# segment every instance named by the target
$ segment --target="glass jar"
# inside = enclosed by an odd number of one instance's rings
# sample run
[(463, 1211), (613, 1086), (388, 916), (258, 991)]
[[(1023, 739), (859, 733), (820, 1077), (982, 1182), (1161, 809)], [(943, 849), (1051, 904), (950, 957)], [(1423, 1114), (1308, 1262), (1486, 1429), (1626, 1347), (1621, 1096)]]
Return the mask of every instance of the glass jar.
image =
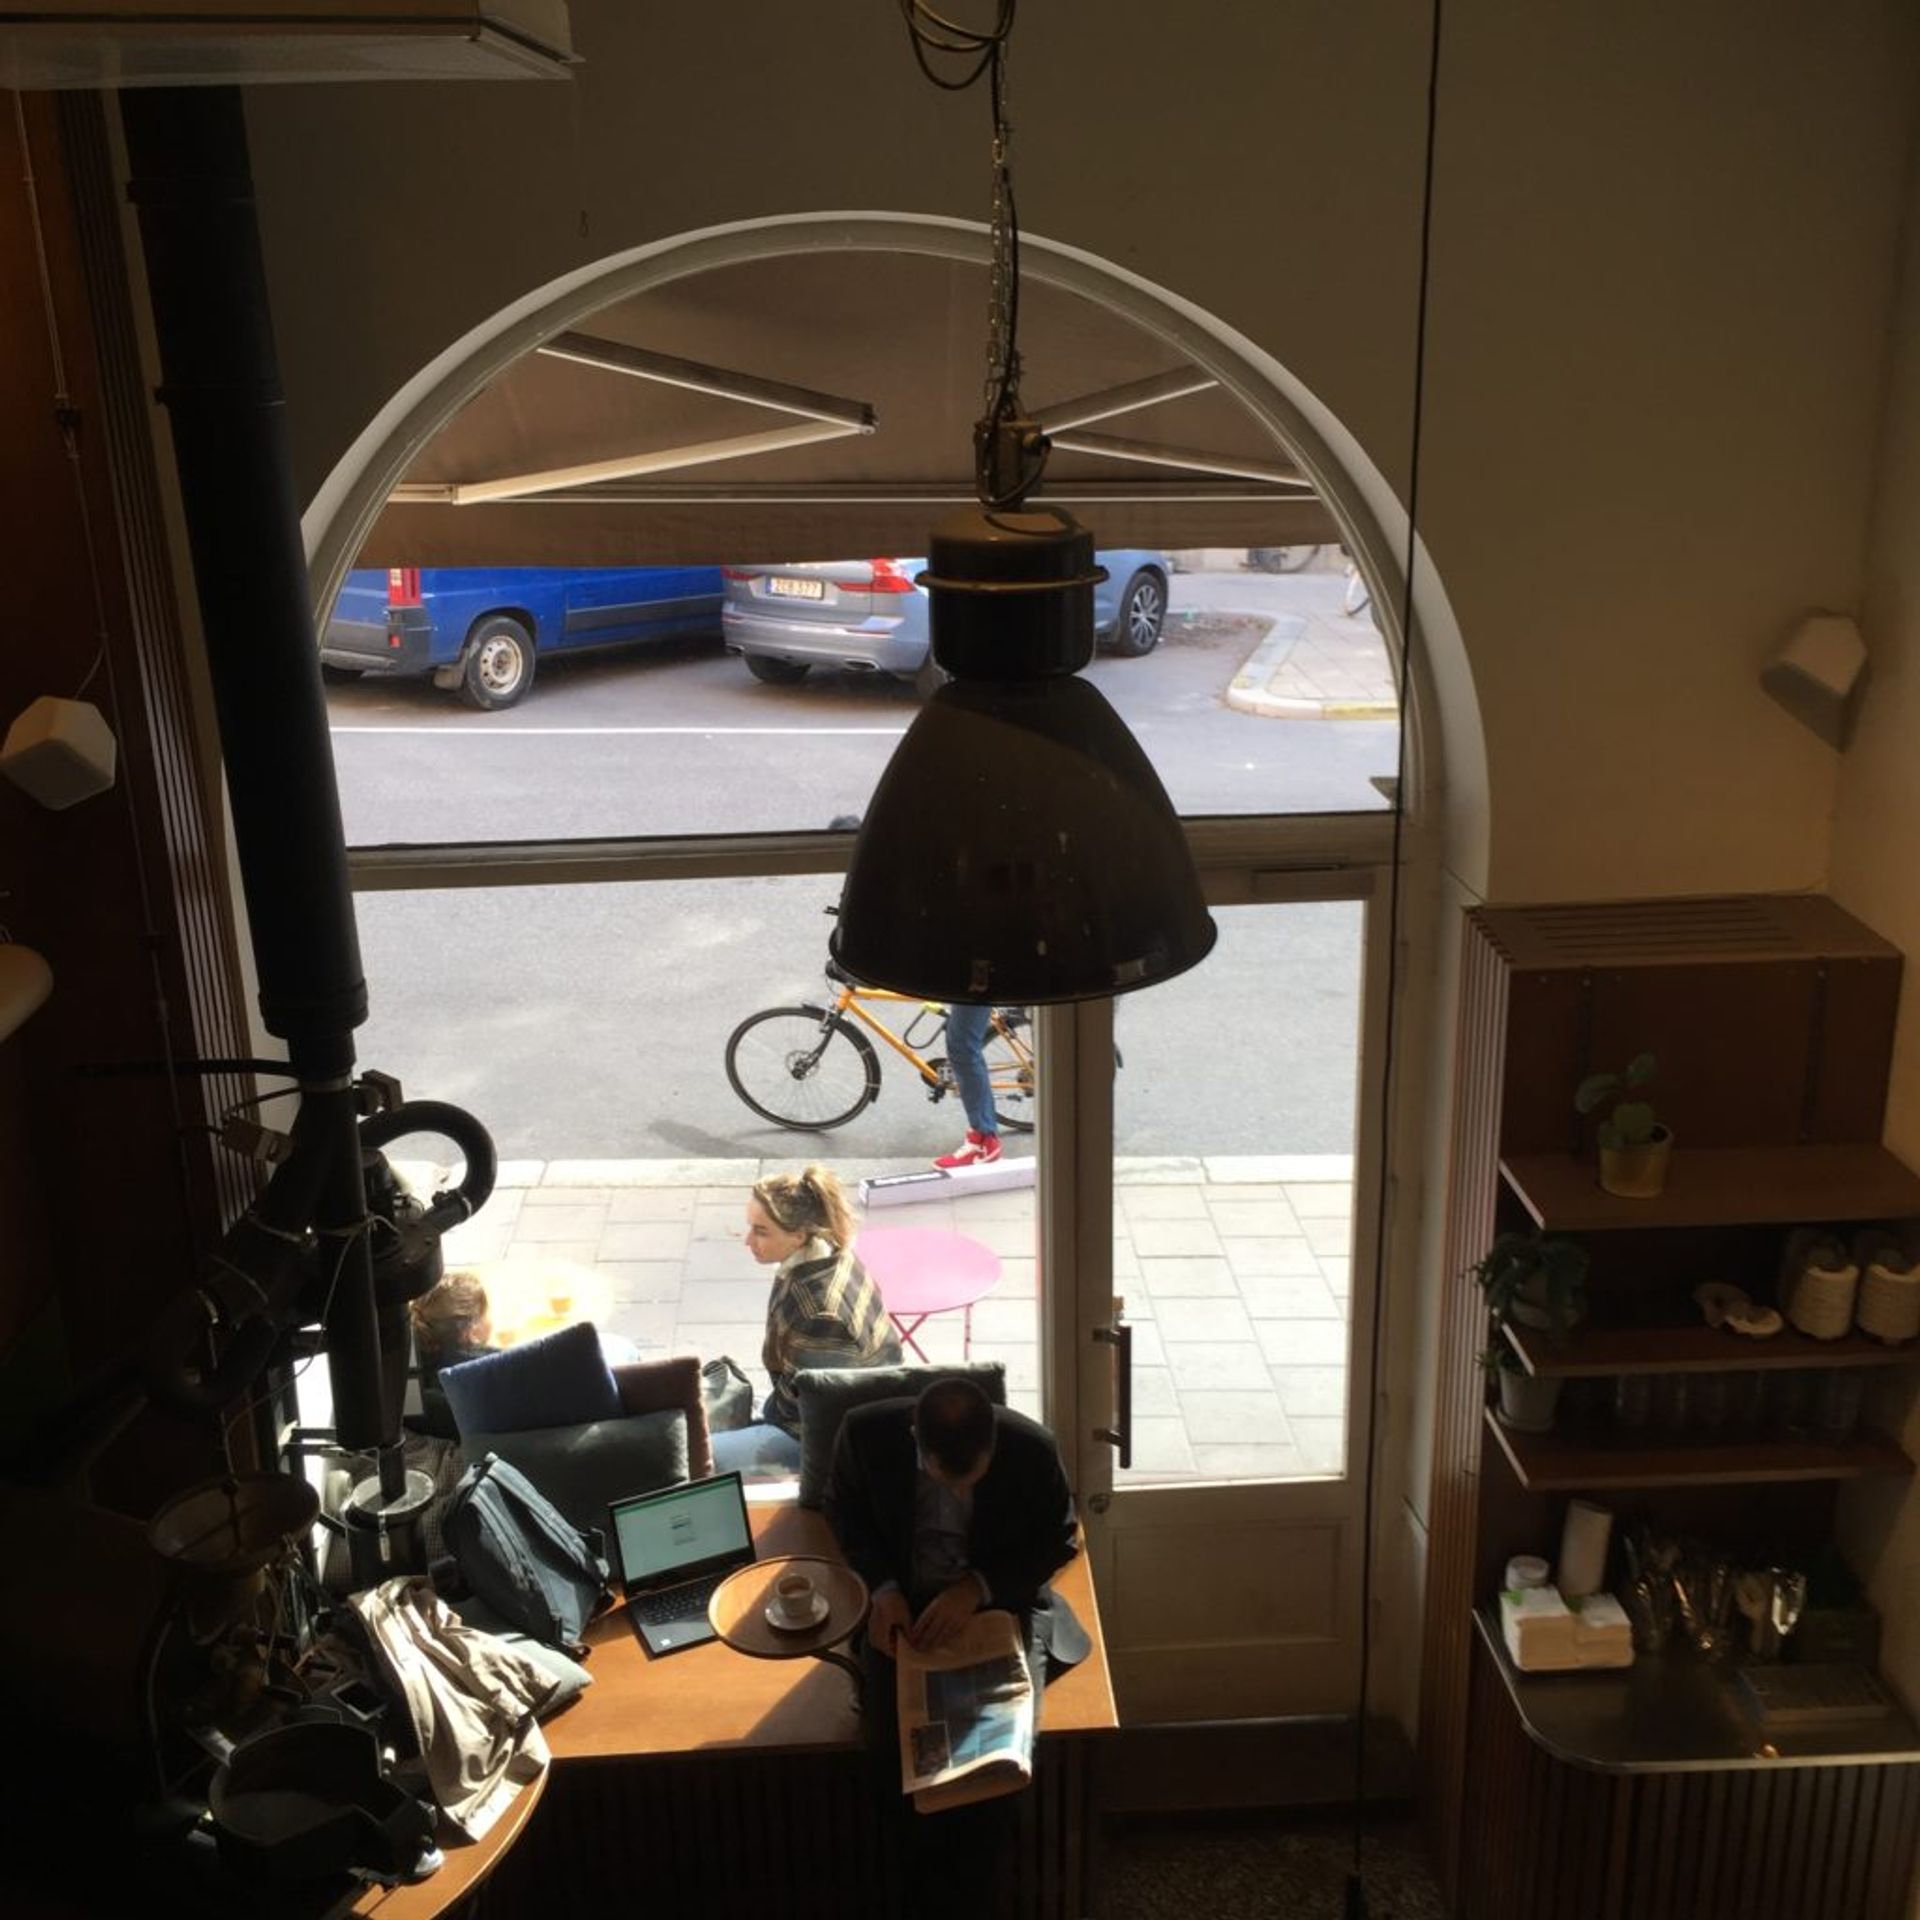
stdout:
[(1645, 1374), (1625, 1374), (1615, 1377), (1613, 1385), (1613, 1419), (1615, 1430), (1621, 1437), (1632, 1440), (1644, 1437), (1652, 1423), (1652, 1376)]
[(1651, 1429), (1656, 1433), (1667, 1438), (1677, 1438), (1685, 1434), (1688, 1425), (1693, 1376), (1681, 1371), (1652, 1375)]
[(1723, 1372), (1703, 1372), (1690, 1376), (1688, 1420), (1690, 1434), (1702, 1442), (1711, 1443), (1724, 1439), (1731, 1421), (1732, 1407), (1732, 1376)]
[(1849, 1367), (1830, 1367), (1821, 1370), (1817, 1388), (1812, 1397), (1812, 1438), (1821, 1445), (1843, 1446), (1852, 1439), (1857, 1428), (1864, 1398), (1864, 1379), (1860, 1370)]
[(1729, 1435), (1750, 1439), (1764, 1438), (1770, 1432), (1772, 1371), (1757, 1368), (1742, 1370), (1728, 1375), (1730, 1399), (1727, 1424)]
[(1809, 1371), (1804, 1369), (1785, 1369), (1773, 1374), (1769, 1392), (1770, 1408), (1769, 1430), (1773, 1438), (1790, 1443), (1803, 1443), (1809, 1438), (1811, 1431), (1813, 1392)]

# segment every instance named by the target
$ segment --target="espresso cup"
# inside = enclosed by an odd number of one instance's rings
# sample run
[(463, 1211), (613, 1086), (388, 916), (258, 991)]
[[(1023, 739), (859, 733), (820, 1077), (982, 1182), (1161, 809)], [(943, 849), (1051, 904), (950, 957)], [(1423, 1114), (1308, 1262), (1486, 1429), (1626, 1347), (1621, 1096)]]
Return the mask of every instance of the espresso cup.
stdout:
[(806, 1574), (794, 1572), (784, 1575), (777, 1581), (775, 1589), (776, 1603), (783, 1617), (795, 1623), (810, 1622), (815, 1606), (815, 1590), (811, 1579)]

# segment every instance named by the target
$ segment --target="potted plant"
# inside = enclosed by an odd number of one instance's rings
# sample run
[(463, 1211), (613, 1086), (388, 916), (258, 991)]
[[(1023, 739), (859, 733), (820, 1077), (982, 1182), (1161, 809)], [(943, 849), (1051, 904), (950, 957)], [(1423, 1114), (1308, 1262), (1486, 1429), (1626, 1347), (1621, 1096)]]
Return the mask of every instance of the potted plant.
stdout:
[(1478, 1354), (1479, 1365), (1499, 1384), (1498, 1416), (1502, 1424), (1517, 1431), (1536, 1433), (1551, 1432), (1563, 1381), (1559, 1376), (1529, 1374), (1510, 1345), (1502, 1340)]
[(1556, 1339), (1564, 1338), (1584, 1316), (1588, 1253), (1579, 1243), (1528, 1232), (1502, 1233), (1472, 1270), (1473, 1281), (1480, 1287), (1496, 1327), (1510, 1321), (1547, 1331)]
[(1624, 1197), (1654, 1197), (1664, 1189), (1672, 1142), (1671, 1131), (1657, 1119), (1642, 1091), (1655, 1075), (1655, 1057), (1646, 1051), (1632, 1058), (1623, 1071), (1595, 1073), (1580, 1082), (1573, 1101), (1579, 1113), (1590, 1114), (1612, 1099), (1612, 1110), (1597, 1128), (1600, 1162), (1599, 1182), (1605, 1191)]
[(1487, 1303), (1493, 1339), (1478, 1360), (1500, 1387), (1500, 1419), (1518, 1431), (1543, 1432), (1551, 1429), (1562, 1382), (1559, 1376), (1529, 1373), (1500, 1331), (1509, 1321), (1543, 1330), (1554, 1340), (1563, 1339), (1584, 1315), (1588, 1254), (1578, 1243), (1524, 1232), (1511, 1232), (1500, 1235), (1471, 1272)]

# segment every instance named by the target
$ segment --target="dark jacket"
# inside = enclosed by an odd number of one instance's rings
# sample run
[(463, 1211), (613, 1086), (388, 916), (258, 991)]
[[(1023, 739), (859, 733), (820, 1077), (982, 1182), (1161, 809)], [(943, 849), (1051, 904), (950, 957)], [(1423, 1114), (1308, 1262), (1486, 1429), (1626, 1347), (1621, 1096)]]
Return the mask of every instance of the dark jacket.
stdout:
[[(995, 1408), (996, 1435), (992, 1462), (973, 1491), (968, 1548), (970, 1563), (987, 1581), (991, 1604), (1039, 1624), (1042, 1643), (1056, 1665), (1072, 1665), (1089, 1651), (1084, 1629), (1046, 1583), (1078, 1553), (1075, 1505), (1056, 1444), (1045, 1428), (1012, 1409)], [(859, 1406), (846, 1414), (837, 1439), (825, 1511), (849, 1563), (873, 1589), (889, 1580), (910, 1586), (918, 1463), (912, 1428), (913, 1399), (900, 1397)]]

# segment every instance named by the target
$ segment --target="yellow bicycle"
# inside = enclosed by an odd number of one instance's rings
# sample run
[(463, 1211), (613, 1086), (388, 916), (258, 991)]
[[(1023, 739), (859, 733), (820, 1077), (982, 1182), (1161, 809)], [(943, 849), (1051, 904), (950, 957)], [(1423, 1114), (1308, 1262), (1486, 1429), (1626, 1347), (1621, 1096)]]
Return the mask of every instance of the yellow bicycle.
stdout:
[[(732, 1089), (758, 1115), (782, 1127), (822, 1132), (848, 1123), (878, 1098), (882, 1063), (868, 1032), (910, 1065), (935, 1103), (956, 1090), (949, 1060), (933, 1050), (945, 1039), (947, 1006), (859, 984), (831, 960), (827, 962), (831, 1003), (770, 1008), (748, 1017), (735, 1028), (726, 1045), (725, 1066)], [(983, 1051), (1002, 1129), (1031, 1132), (1035, 1078), (1030, 1015), (1023, 1009), (995, 1007)], [(915, 1008), (903, 1034), (897, 1033), (872, 1010), (886, 1004)]]

